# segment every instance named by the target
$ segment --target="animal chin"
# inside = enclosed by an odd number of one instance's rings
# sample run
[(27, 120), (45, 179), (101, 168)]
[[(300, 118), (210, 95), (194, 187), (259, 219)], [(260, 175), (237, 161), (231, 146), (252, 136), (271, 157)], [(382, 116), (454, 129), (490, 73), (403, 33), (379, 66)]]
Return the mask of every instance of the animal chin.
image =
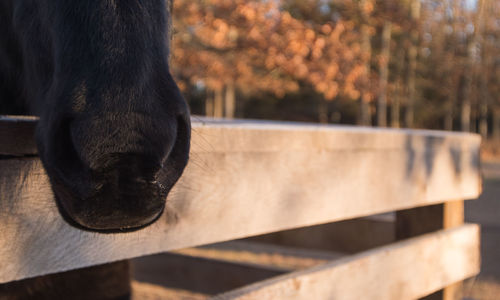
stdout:
[(121, 189), (120, 192), (114, 193), (118, 188), (114, 186), (107, 184), (102, 185), (99, 189), (94, 190), (89, 196), (83, 197), (77, 194), (67, 183), (56, 180), (52, 180), (53, 188), (58, 209), (61, 215), (66, 222), (75, 227), (83, 230), (104, 233), (130, 232), (142, 229), (152, 224), (161, 217), (165, 206), (166, 192), (161, 187), (159, 183), (147, 182), (139, 182), (130, 185), (128, 189)]
[(140, 230), (151, 225), (159, 219), (163, 213), (164, 208), (163, 206), (159, 212), (150, 216), (146, 218), (141, 217), (140, 222), (134, 223), (122, 223), (123, 218), (119, 215), (113, 216), (113, 219), (117, 221), (110, 225), (108, 220), (99, 222), (99, 217), (94, 221), (90, 222), (87, 220), (78, 216), (68, 216), (77, 224), (76, 226), (83, 230), (102, 233), (118, 233), (131, 232), (135, 231)]

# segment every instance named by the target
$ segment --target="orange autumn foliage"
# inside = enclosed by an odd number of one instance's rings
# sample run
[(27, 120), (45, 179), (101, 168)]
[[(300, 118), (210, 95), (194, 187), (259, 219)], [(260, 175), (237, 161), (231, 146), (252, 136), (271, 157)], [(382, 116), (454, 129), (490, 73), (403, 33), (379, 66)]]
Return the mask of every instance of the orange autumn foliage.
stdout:
[(183, 0), (176, 0), (174, 11), (176, 32), (181, 32), (174, 37), (172, 58), (174, 73), (182, 80), (188, 81), (180, 86), (202, 82), (210, 89), (219, 89), (229, 83), (234, 84), (242, 91), (252, 93), (261, 91), (272, 92), (278, 96), (298, 90), (300, 82), (311, 85), (328, 100), (334, 99), (340, 92), (354, 99), (358, 94), (359, 79), (362, 74), (359, 70), (363, 62), (363, 58), (359, 44), (359, 32), (352, 29), (352, 22), (340, 20), (323, 24), (312, 24), (295, 18), (288, 12), (281, 9), (279, 1), (221, 0), (210, 0), (198, 2)]

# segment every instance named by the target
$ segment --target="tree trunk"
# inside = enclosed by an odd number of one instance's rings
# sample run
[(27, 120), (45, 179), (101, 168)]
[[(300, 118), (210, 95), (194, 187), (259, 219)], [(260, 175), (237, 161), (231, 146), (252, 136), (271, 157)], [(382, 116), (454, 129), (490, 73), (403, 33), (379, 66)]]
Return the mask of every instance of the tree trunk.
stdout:
[[(490, 93), (488, 87), (489, 75), (491, 71), (489, 66), (493, 65), (493, 54), (495, 50), (490, 47), (486, 39), (481, 39), (481, 53), (482, 57), (481, 61), (480, 84), (479, 118), (479, 132), (483, 138), (483, 139), (487, 139), (489, 134), (488, 127), (488, 112), (490, 104)], [(480, 16), (486, 19), (490, 19), (491, 17), (490, 9), (491, 5), (491, 2), (485, 4), (484, 10), (486, 10), (485, 15)], [(483, 20), (484, 24), (488, 24), (490, 20)]]
[[(448, 91), (444, 108), (444, 120), (443, 129), (449, 131), (453, 131), (453, 125), (455, 114), (455, 107), (457, 103), (459, 89), (460, 87), (460, 80), (461, 76), (456, 74), (460, 62), (457, 57), (458, 57), (456, 47), (454, 47), (448, 51), (447, 56), (445, 53), (445, 59), (443, 64), (445, 69), (446, 83)], [(442, 30), (446, 40), (450, 39), (455, 40), (455, 34), (460, 30), (457, 25), (458, 23), (458, 18), (460, 7), (460, 3), (457, 1), (452, 1), (447, 3), (447, 7), (452, 13), (448, 15), (447, 22), (448, 26), (452, 28), (452, 33), (448, 32), (447, 26), (443, 26)]]
[(391, 127), (396, 128), (400, 128), (400, 95), (396, 94), (397, 93), (401, 92), (399, 91), (400, 90), (396, 91), (395, 95), (392, 100), (391, 111)]
[(453, 103), (451, 99), (448, 99), (447, 103), (445, 104), (445, 108), (444, 125), (443, 123), (444, 130), (448, 131), (452, 131), (453, 129)]
[(483, 64), (483, 69), (480, 75), (480, 89), (479, 112), (479, 133), (485, 140), (488, 136), (488, 112), (489, 98), (489, 94), (487, 86), (487, 66), (488, 59), (483, 56), (484, 66)]
[(410, 9), (411, 19), (413, 23), (412, 28), (410, 34), (410, 44), (408, 52), (408, 59), (409, 63), (408, 68), (408, 98), (407, 105), (405, 113), (405, 126), (411, 129), (414, 125), (415, 104), (417, 95), (416, 90), (416, 74), (418, 53), (419, 37), (419, 33), (418, 24), (420, 17), (420, 12), (421, 0), (412, 0)]
[(223, 93), (222, 88), (219, 88), (215, 90), (214, 95), (214, 117), (217, 118), (222, 118), (224, 113), (223, 98)]
[(326, 124), (328, 123), (328, 104), (327, 100), (323, 99), (320, 99), (318, 106), (318, 117), (319, 123)]
[(496, 107), (494, 107), (492, 111), (493, 117), (492, 135), (493, 139), (497, 141), (500, 140), (500, 108)]
[(380, 127), (387, 127), (387, 89), (389, 70), (390, 48), (392, 27), (392, 23), (389, 21), (385, 21), (384, 23), (382, 35), (382, 46), (380, 62), (380, 72), (379, 93), (377, 111), (377, 125)]
[[(470, 127), (470, 132), (477, 133), (478, 133), (477, 127), (477, 123), (478, 117), (477, 107), (475, 107), (471, 106), (471, 110)], [(474, 97), (477, 98), (477, 97), (478, 96)]]
[(230, 83), (226, 86), (225, 99), (225, 118), (229, 119), (233, 119), (235, 114), (235, 89), (234, 84)]
[(480, 108), (479, 132), (481, 136), (485, 139), (488, 137), (488, 124), (487, 120), (488, 112), (488, 105), (485, 101), (481, 101)]
[(360, 101), (360, 120), (359, 125), (364, 126), (371, 126), (371, 121), (372, 123), (371, 117), (370, 106), (370, 102), (361, 98)]
[(363, 74), (361, 92), (359, 117), (358, 124), (364, 126), (371, 126), (372, 120), (371, 121), (370, 102), (370, 84), (371, 62), (371, 56), (372, 54), (369, 22), (369, 16), (365, 9), (366, 5), (369, 0), (360, 0), (360, 7), (362, 14), (363, 18), (363, 22), (361, 26), (361, 49), (364, 60)]
[(484, 10), (484, 0), (478, 0), (477, 5), (477, 11), (474, 20), (474, 31), (469, 43), (467, 46), (467, 66), (465, 71), (464, 80), (464, 95), (462, 103), (461, 118), (461, 130), (465, 132), (471, 132), (471, 110), (473, 94), (473, 85), (474, 73), (476, 65), (476, 51), (478, 43), (480, 36), (480, 29), (482, 17)]
[[(454, 108), (454, 107), (457, 101), (458, 89), (459, 88), (458, 84), (459, 80), (451, 80), (450, 83), (450, 92), (447, 99), (445, 104), (444, 119), (444, 130), (451, 131), (453, 131)], [(449, 76), (454, 76), (451, 74), (449, 74)]]
[(208, 117), (213, 117), (214, 115), (214, 104), (213, 91), (209, 89), (207, 89), (205, 103), (205, 115)]
[(464, 98), (462, 102), (461, 111), (461, 130), (465, 132), (470, 132), (471, 118), (471, 108), (470, 93), (466, 92)]
[(397, 53), (397, 64), (396, 73), (397, 75), (395, 89), (394, 93), (394, 97), (392, 97), (391, 114), (391, 127), (396, 128), (400, 128), (400, 122), (401, 100), (404, 94), (403, 86), (401, 77), (403, 77), (403, 73), (405, 61), (405, 52), (403, 47), (400, 47)]

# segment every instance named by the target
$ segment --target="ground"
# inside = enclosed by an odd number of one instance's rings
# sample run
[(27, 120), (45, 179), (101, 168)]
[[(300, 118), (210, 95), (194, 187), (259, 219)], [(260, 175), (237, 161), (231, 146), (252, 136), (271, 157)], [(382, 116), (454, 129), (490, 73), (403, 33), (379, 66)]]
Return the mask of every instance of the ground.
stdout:
[(473, 279), (467, 281), (464, 286), (464, 292), (466, 299), (483, 300), (500, 300), (500, 160), (490, 160), (482, 162), (483, 178), (483, 192), (478, 201), (467, 201), (465, 205), (466, 222), (481, 224), (481, 240), (482, 244), (481, 251), (482, 258), (481, 271), (480, 275)]

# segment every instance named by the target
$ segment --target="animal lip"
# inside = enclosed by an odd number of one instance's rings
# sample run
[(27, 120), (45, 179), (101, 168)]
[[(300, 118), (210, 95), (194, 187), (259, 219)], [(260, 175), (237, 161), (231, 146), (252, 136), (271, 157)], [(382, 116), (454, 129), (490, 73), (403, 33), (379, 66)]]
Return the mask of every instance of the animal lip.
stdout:
[[(133, 218), (120, 216), (119, 214), (112, 215), (111, 217), (101, 217), (93, 215), (92, 213), (83, 211), (75, 212), (71, 204), (59, 197), (57, 191), (55, 194), (55, 201), (61, 216), (70, 225), (81, 230), (102, 233), (120, 233), (137, 231), (149, 226), (157, 221), (162, 215), (165, 208), (164, 204), (153, 213), (146, 217), (142, 216)], [(124, 219), (127, 222), (124, 224)]]
[[(162, 215), (164, 210), (164, 205), (160, 211), (153, 215), (145, 219), (140, 218), (142, 219), (134, 223), (131, 222), (128, 224), (117, 226), (106, 224), (98, 224), (100, 223), (82, 225), (83, 222), (78, 222), (82, 228), (88, 230), (96, 232), (103, 233), (131, 232), (139, 230), (149, 226), (157, 221)], [(121, 221), (121, 217), (120, 219), (119, 223)], [(84, 220), (79, 220), (82, 221)]]
[(59, 176), (51, 178), (57, 206), (64, 220), (71, 225), (82, 230), (105, 233), (112, 233), (136, 231), (148, 226), (155, 222), (162, 214), (165, 206), (167, 191), (155, 178), (151, 179), (142, 177), (126, 176), (125, 181), (117, 180), (116, 175), (100, 177), (108, 180), (93, 180), (81, 173), (80, 180), (88, 180), (88, 189), (84, 191), (75, 186), (69, 178), (65, 178), (63, 174), (58, 174)]

